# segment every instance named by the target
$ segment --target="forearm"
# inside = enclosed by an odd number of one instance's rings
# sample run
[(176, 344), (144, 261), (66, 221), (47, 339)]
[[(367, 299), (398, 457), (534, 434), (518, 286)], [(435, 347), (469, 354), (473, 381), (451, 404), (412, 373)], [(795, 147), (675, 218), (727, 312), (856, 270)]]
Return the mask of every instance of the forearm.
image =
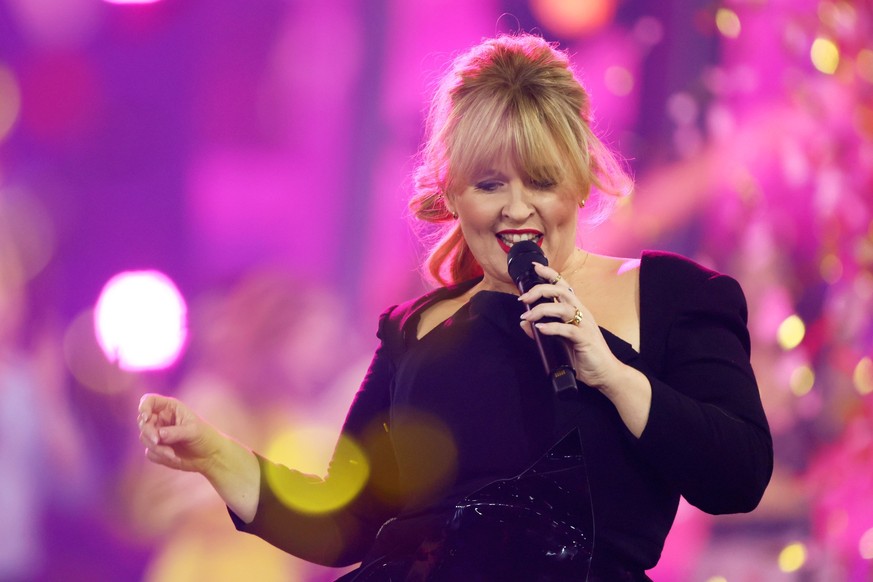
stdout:
[(629, 431), (637, 438), (641, 436), (648, 422), (652, 398), (652, 387), (647, 377), (639, 370), (617, 361), (618, 365), (615, 370), (602, 385), (594, 386), (612, 402)]
[(260, 474), (259, 464), (253, 452), (238, 442), (222, 434), (217, 449), (208, 467), (201, 472), (207, 479), (229, 508), (242, 520), (247, 523), (251, 522), (255, 516), (259, 502)]

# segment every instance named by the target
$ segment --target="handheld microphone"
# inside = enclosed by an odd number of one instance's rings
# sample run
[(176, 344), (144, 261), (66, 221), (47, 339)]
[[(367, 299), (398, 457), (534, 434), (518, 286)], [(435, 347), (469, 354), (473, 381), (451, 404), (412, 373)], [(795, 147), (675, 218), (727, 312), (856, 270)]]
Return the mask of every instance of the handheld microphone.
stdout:
[[(536, 327), (531, 325), (533, 336), (546, 372), (552, 383), (555, 393), (560, 394), (571, 389), (576, 389), (576, 380), (571, 349), (563, 338), (554, 336), (541, 335)], [(508, 252), (508, 272), (522, 294), (536, 286), (547, 282), (534, 270), (534, 262), (547, 266), (548, 261), (539, 246), (531, 240), (516, 242)], [(529, 312), (533, 306), (551, 301), (542, 297), (532, 305), (525, 304)], [(540, 322), (560, 322), (556, 317), (543, 317)]]

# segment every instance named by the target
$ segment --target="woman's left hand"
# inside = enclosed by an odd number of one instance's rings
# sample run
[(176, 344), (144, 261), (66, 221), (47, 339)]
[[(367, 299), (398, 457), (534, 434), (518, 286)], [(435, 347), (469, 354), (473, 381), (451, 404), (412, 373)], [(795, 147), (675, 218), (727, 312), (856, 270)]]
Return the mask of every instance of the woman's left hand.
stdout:
[[(534, 286), (531, 290), (520, 296), (520, 301), (532, 307), (522, 315), (522, 327), (529, 337), (533, 338), (532, 325), (536, 325), (541, 334), (564, 337), (572, 348), (577, 379), (592, 387), (600, 389), (606, 388), (624, 365), (612, 353), (590, 311), (584, 306), (566, 280), (560, 277), (558, 272), (549, 267), (535, 263), (536, 273), (549, 283)], [(542, 318), (553, 318), (560, 321), (542, 322)], [(542, 298), (554, 300), (533, 305)]]
[[(626, 427), (637, 437), (641, 436), (647, 424), (652, 400), (652, 390), (648, 378), (639, 371), (621, 362), (610, 350), (602, 333), (591, 313), (582, 303), (564, 279), (552, 268), (536, 264), (536, 272), (549, 283), (537, 285), (519, 298), (528, 305), (532, 305), (541, 298), (553, 299), (553, 302), (544, 302), (532, 307), (522, 315), (522, 327), (529, 336), (533, 337), (531, 325), (536, 325), (541, 334), (564, 337), (572, 347), (577, 379), (605, 395), (614, 405)], [(544, 317), (552, 317), (559, 321), (541, 322)]]

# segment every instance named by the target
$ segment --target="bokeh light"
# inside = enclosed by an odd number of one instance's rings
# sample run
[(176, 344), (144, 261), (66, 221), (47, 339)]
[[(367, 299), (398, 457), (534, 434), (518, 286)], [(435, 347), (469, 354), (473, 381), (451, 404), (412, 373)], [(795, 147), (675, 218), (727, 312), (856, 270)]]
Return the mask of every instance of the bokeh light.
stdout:
[(822, 278), (829, 284), (833, 285), (839, 281), (843, 273), (843, 266), (838, 256), (833, 254), (829, 254), (822, 258), (819, 266)]
[(853, 381), (855, 388), (860, 395), (867, 395), (873, 393), (873, 360), (869, 357), (864, 357), (857, 364), (853, 372)]
[(20, 113), (21, 100), (20, 89), (17, 81), (12, 71), (0, 63), (0, 143), (9, 135)]
[(779, 554), (778, 561), (780, 570), (786, 573), (796, 572), (806, 563), (807, 555), (806, 545), (801, 542), (793, 542), (784, 547)]
[(840, 34), (845, 34), (850, 32), (854, 29), (857, 19), (857, 12), (850, 2), (839, 0), (836, 1), (824, 0), (819, 2), (817, 7), (818, 17), (824, 25)]
[(271, 438), (268, 448), (268, 457), (272, 460), (308, 474), (322, 475), (326, 472), (337, 438), (337, 429), (323, 424), (304, 422), (295, 422), (293, 427), (278, 433)]
[[(333, 462), (331, 464), (330, 478), (313, 486), (320, 478), (294, 471), (287, 471), (275, 466), (268, 466), (266, 477), (281, 501), (290, 507), (302, 512), (314, 514), (329, 512), (344, 506), (354, 499), (361, 490), (369, 474), (369, 462), (358, 444), (343, 435), (337, 443)], [(267, 457), (282, 465), (285, 459), (295, 460), (306, 456), (305, 449), (313, 447), (313, 438), (323, 439), (327, 436), (322, 430), (314, 430), (290, 431), (283, 433), (274, 439), (267, 452)]]
[(799, 397), (808, 394), (813, 387), (815, 380), (815, 375), (813, 370), (807, 365), (801, 365), (794, 369), (791, 374), (789, 382), (790, 388), (793, 394)]
[(830, 39), (820, 37), (815, 39), (810, 50), (810, 56), (813, 66), (822, 73), (829, 74), (835, 73), (839, 64), (840, 58), (840, 52), (838, 46)]
[(117, 363), (120, 368), (131, 371), (155, 370), (165, 368), (173, 364), (182, 352), (187, 339), (187, 308), (184, 299), (174, 283), (165, 275), (157, 271), (131, 271), (118, 274), (106, 283), (95, 306), (94, 323), (98, 342), (108, 361)]
[(870, 528), (861, 535), (858, 546), (859, 553), (862, 558), (866, 560), (873, 560), (873, 528)]
[(794, 314), (787, 317), (779, 326), (777, 333), (777, 343), (785, 350), (790, 350), (796, 347), (802, 342), (806, 332), (806, 328), (802, 319), (798, 315)]
[(397, 454), (407, 459), (410, 466), (406, 479), (410, 490), (426, 498), (431, 492), (436, 491), (449, 484), (456, 473), (458, 460), (458, 449), (453, 432), (440, 418), (420, 410), (406, 408), (395, 412), (393, 419), (391, 430), (404, 435), (404, 441), (397, 450)]
[(856, 69), (860, 77), (869, 83), (873, 84), (873, 49), (866, 48), (859, 51), (856, 58)]
[(599, 29), (611, 21), (616, 11), (616, 0), (531, 0), (530, 5), (532, 11), (536, 18), (547, 28), (556, 34), (566, 37), (574, 37), (593, 32)]
[(739, 17), (734, 11), (727, 8), (721, 8), (716, 11), (715, 20), (716, 26), (722, 35), (729, 38), (737, 38), (741, 31), (741, 23)]
[(131, 375), (108, 362), (95, 336), (94, 319), (94, 310), (88, 309), (77, 315), (66, 328), (62, 341), (63, 355), (66, 366), (72, 377), (82, 386), (94, 392), (105, 394), (118, 394), (129, 390), (132, 385)]
[(642, 16), (636, 23), (633, 28), (633, 35), (637, 42), (644, 46), (649, 47), (656, 45), (663, 40), (664, 32), (664, 27), (660, 20), (651, 16)]
[(619, 66), (612, 66), (607, 68), (604, 74), (604, 82), (606, 86), (614, 95), (623, 96), (630, 94), (634, 86), (634, 79), (632, 74), (627, 68)]

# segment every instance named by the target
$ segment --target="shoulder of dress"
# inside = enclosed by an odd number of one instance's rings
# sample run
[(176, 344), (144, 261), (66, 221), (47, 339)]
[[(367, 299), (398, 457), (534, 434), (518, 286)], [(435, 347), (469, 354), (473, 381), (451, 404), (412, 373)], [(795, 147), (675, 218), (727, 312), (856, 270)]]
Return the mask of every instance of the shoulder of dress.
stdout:
[(479, 278), (449, 286), (438, 287), (420, 296), (390, 307), (380, 316), (380, 337), (384, 340), (392, 336), (403, 338), (404, 333), (408, 326), (409, 321), (418, 317), (426, 309), (435, 303), (447, 298), (453, 297), (462, 293), (470, 288), (478, 282), (480, 278)]
[(648, 250), (642, 252), (640, 261), (641, 269), (641, 276), (650, 281), (660, 282), (674, 286), (683, 286), (697, 282), (701, 282), (724, 275), (713, 269), (705, 266), (685, 256), (673, 252)]
[(687, 257), (674, 253), (662, 251), (644, 251), (641, 256), (640, 283), (641, 352), (658, 367), (661, 360), (669, 332), (677, 318), (685, 314), (705, 311), (738, 313), (744, 322), (747, 314), (743, 293), (737, 281), (731, 277), (702, 265)]

